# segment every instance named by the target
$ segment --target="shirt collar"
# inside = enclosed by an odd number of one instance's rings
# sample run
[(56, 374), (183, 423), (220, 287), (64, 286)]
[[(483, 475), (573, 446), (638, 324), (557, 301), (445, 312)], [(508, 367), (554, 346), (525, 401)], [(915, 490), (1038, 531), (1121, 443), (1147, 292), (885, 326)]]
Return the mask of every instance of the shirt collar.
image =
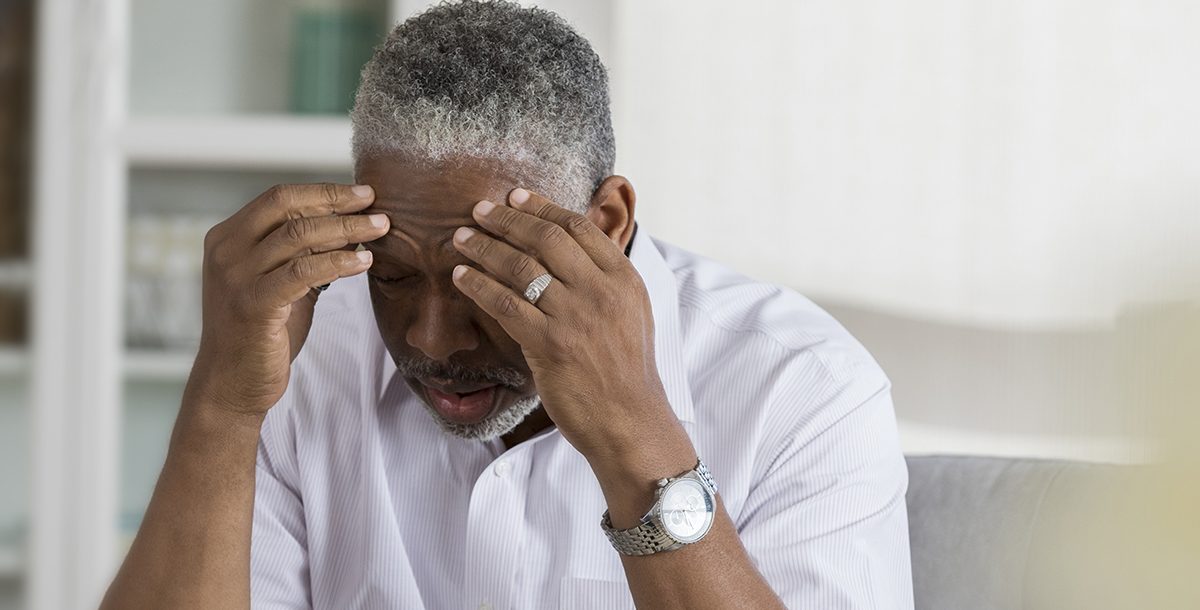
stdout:
[[(680, 421), (690, 423), (694, 421), (694, 407), (683, 354), (678, 302), (677, 281), (674, 273), (667, 265), (654, 240), (636, 226), (628, 250), (630, 260), (641, 276), (649, 294), (655, 330), (655, 356), (657, 368), (668, 400), (676, 416)], [(380, 341), (381, 370), (379, 393), (380, 397), (387, 393), (387, 385), (399, 385), (395, 365)]]
[(681, 422), (694, 422), (694, 407), (683, 352), (682, 332), (680, 324), (677, 280), (674, 272), (670, 269), (653, 239), (641, 230), (635, 230), (629, 257), (641, 276), (649, 294), (655, 329), (655, 355), (657, 368), (667, 396), (676, 416)]

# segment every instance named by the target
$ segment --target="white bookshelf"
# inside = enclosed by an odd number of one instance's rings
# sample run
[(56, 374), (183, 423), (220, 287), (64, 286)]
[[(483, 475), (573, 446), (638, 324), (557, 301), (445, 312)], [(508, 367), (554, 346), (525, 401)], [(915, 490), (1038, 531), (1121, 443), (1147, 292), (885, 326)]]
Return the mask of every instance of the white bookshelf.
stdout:
[(0, 347), (0, 378), (20, 378), (27, 374), (29, 369), (29, 355), (27, 349), (20, 347)]
[(24, 559), (22, 551), (20, 549), (12, 547), (0, 546), (0, 582), (20, 578), (24, 573), (26, 565)]
[[(132, 382), (184, 382), (190, 373), (195, 356), (191, 351), (137, 349), (124, 352), (122, 369), (124, 378)], [(16, 347), (0, 347), (0, 378), (16, 379), (24, 377), (30, 371), (30, 356), (27, 349)]]
[(222, 116), (133, 118), (122, 135), (123, 149), (131, 165), (142, 168), (257, 170), (333, 170), (344, 171), (350, 168), (350, 144), (351, 130), (349, 120), (342, 117), (298, 117), (283, 115)]
[(32, 273), (30, 264), (27, 260), (13, 259), (6, 260), (0, 259), (0, 290), (15, 291), (22, 291), (28, 289), (31, 281), (31, 277)]
[(184, 383), (190, 373), (195, 357), (195, 353), (180, 351), (150, 350), (141, 349), (125, 351), (123, 371), (127, 382), (153, 382), (157, 383), (168, 382)]

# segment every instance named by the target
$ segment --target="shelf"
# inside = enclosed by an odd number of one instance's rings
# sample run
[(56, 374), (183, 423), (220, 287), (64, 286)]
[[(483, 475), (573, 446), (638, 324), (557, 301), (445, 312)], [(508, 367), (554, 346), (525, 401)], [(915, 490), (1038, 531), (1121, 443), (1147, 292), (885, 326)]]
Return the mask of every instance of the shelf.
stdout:
[(351, 129), (349, 119), (342, 117), (316, 117), (277, 115), (246, 115), (230, 117), (204, 116), (189, 117), (152, 117), (132, 119), (123, 134), (122, 142), (130, 165), (141, 168), (230, 169), (237, 170), (333, 170), (350, 172), (352, 165), (350, 141)]
[(30, 279), (32, 274), (30, 264), (24, 260), (13, 260), (0, 260), (0, 290), (25, 290), (30, 284)]
[(129, 381), (154, 382), (184, 382), (190, 373), (195, 356), (192, 352), (157, 350), (130, 350), (125, 353), (124, 360), (124, 367), (125, 379)]
[(17, 377), (23, 375), (28, 371), (29, 365), (29, 354), (27, 349), (13, 346), (0, 347), (0, 377)]
[(6, 546), (0, 546), (0, 581), (22, 577), (24, 573), (24, 565), (23, 554), (20, 549)]

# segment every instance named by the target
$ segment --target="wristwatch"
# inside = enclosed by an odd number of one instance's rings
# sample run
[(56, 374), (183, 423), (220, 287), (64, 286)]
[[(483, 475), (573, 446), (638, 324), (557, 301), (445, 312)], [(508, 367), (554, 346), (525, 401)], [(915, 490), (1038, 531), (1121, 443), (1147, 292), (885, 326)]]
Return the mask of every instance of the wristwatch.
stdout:
[(613, 528), (609, 512), (605, 511), (601, 520), (601, 527), (616, 550), (625, 555), (646, 555), (678, 549), (701, 540), (711, 528), (715, 515), (717, 487), (707, 467), (702, 460), (698, 460), (696, 468), (674, 477), (659, 480), (654, 504), (638, 525), (630, 529), (618, 530)]

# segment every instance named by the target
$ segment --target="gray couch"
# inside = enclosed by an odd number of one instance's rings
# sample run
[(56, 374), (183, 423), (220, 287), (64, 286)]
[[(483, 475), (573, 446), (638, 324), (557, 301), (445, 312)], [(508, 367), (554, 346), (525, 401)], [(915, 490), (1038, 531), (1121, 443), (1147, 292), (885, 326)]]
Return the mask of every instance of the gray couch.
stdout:
[(939, 456), (908, 458), (910, 481), (908, 504), (916, 610), (1050, 610), (1114, 608), (1158, 608), (1137, 583), (1142, 576), (1130, 563), (1134, 561), (1112, 510), (1126, 486), (1121, 482), (1129, 467), (1037, 460)]

